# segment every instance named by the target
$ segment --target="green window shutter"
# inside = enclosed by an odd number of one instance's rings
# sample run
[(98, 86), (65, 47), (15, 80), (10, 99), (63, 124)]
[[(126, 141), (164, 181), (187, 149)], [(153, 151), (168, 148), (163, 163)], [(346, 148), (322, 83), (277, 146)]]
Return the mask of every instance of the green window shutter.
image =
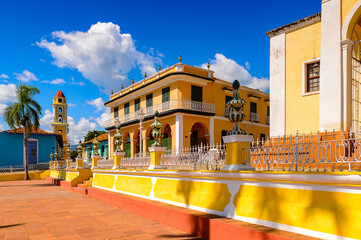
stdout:
[(118, 107), (115, 107), (114, 110), (114, 118), (118, 118), (119, 114), (118, 111)]
[(251, 102), (250, 103), (250, 112), (253, 113), (257, 113), (257, 103)]
[(124, 115), (130, 114), (129, 113), (129, 103), (125, 103), (127, 104), (124, 104)]
[(162, 91), (162, 103), (170, 101), (170, 87), (165, 87), (167, 88), (163, 88)]
[(136, 99), (134, 101), (134, 110), (135, 112), (140, 110), (140, 98)]
[(202, 102), (202, 87), (191, 85), (191, 100), (194, 101)]
[(150, 107), (153, 106), (153, 94), (152, 93), (147, 95), (146, 96), (146, 107)]

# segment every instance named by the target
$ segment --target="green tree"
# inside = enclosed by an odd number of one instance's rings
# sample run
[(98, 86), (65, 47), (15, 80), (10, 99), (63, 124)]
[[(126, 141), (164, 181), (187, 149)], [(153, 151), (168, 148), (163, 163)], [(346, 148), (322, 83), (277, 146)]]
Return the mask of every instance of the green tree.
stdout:
[(19, 84), (17, 87), (16, 94), (17, 102), (13, 103), (6, 107), (4, 114), (4, 119), (11, 129), (19, 128), (23, 127), (24, 130), (23, 135), (23, 162), (25, 170), (25, 180), (29, 180), (28, 169), (28, 133), (32, 129), (29, 127), (33, 126), (36, 131), (40, 127), (39, 116), (43, 114), (41, 114), (42, 109), (40, 105), (33, 99), (35, 95), (40, 93), (37, 87), (33, 86), (28, 86), (24, 84)]
[(100, 131), (94, 130), (96, 131), (89, 131), (85, 137), (84, 135), (84, 139), (86, 139), (83, 141), (88, 141), (96, 137), (95, 136), (95, 135), (99, 136), (100, 135), (106, 133), (106, 131)]
[(70, 158), (73, 160), (75, 160), (78, 154), (77, 151), (71, 151)]

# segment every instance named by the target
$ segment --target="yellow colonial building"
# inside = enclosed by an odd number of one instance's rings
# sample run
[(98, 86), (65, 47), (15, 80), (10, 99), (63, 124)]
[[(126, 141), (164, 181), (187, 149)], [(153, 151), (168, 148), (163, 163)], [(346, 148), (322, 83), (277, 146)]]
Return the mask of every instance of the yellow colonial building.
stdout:
[(270, 119), (271, 123), (270, 132), (271, 136), (277, 136), (287, 134), (293, 134), (297, 131), (303, 132), (332, 130), (341, 131), (359, 131), (361, 117), (360, 110), (360, 69), (361, 5), (361, 1), (353, 0), (322, 0), (322, 12), (278, 28), (266, 33), (270, 38), (270, 92), (271, 110)]
[[(111, 95), (105, 106), (111, 108), (111, 118), (104, 127), (108, 130), (109, 152), (111, 158), (113, 151), (113, 137), (116, 131), (116, 126), (120, 124), (120, 130), (123, 135), (124, 149), (127, 157), (135, 157), (142, 147), (142, 153), (148, 152), (148, 147), (153, 143), (150, 126), (153, 120), (155, 110), (160, 113), (159, 121), (163, 124), (162, 135), (162, 145), (173, 150), (204, 144), (218, 144), (222, 142), (222, 136), (226, 135), (228, 130), (233, 129), (233, 124), (228, 120), (225, 105), (232, 97), (232, 84), (214, 77), (214, 72), (209, 69), (204, 69), (184, 64), (180, 62), (164, 70), (159, 69), (158, 73), (149, 77), (145, 75), (144, 79), (118, 92)], [(240, 127), (258, 139), (269, 137), (269, 94), (258, 90), (242, 86), (240, 95), (247, 103), (245, 110), (246, 118)], [(140, 137), (140, 118), (142, 122), (141, 135)]]

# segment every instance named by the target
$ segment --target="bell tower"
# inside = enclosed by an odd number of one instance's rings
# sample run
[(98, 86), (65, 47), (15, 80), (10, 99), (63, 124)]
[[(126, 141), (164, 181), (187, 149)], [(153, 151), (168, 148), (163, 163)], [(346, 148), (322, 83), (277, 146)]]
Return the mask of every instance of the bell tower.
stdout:
[(58, 90), (53, 99), (53, 105), (52, 103), (53, 109), (52, 133), (60, 134), (62, 137), (64, 146), (66, 145), (67, 141), (68, 130), (67, 115), (67, 104), (65, 96), (62, 91)]

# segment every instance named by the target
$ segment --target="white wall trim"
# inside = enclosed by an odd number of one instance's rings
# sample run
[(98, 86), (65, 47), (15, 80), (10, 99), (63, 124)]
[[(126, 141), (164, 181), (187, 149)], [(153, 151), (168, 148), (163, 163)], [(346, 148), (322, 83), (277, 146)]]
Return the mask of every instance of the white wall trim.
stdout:
[(350, 26), (351, 21), (354, 16), (356, 12), (361, 6), (361, 1), (357, 1), (357, 3), (356, 3), (348, 14), (343, 24), (342, 28), (342, 32), (341, 34), (342, 40), (346, 40), (347, 38), (347, 32)]
[(180, 113), (176, 114), (176, 149), (177, 153), (180, 149), (183, 149), (183, 124), (183, 114), (178, 114)]
[(341, 38), (340, 40), (341, 32), (341, 0), (333, 0), (322, 3), (322, 10), (321, 33), (321, 56), (320, 67), (321, 75), (320, 73), (319, 117), (319, 123), (320, 131), (330, 130), (334, 129), (337, 131), (341, 131), (342, 113), (342, 101), (343, 96), (342, 92), (341, 69)]
[(210, 144), (213, 145), (214, 143), (214, 129), (215, 131), (214, 126), (214, 118), (215, 117), (211, 116), (209, 118), (209, 128)]
[(286, 44), (285, 33), (275, 36), (270, 39), (270, 105), (272, 106), (270, 109), (270, 136), (275, 136), (284, 135), (286, 126), (285, 111), (285, 105), (286, 101), (285, 96), (286, 74), (285, 72), (286, 56)]
[(302, 69), (303, 76), (302, 87), (302, 96), (307, 96), (312, 95), (319, 94), (319, 91), (311, 92), (307, 92), (306, 85), (307, 87), (307, 65), (313, 63), (320, 61), (320, 58), (314, 58), (314, 59), (306, 61), (303, 62)]

